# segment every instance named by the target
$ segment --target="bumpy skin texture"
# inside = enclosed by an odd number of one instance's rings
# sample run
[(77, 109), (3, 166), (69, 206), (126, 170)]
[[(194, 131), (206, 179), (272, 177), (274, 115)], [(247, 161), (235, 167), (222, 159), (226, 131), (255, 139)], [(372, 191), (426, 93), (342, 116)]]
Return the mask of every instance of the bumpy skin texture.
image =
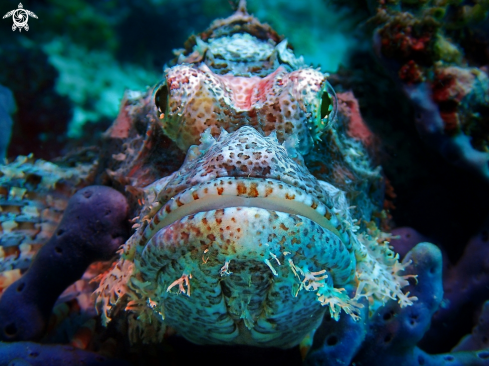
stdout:
[[(327, 281), (314, 278), (314, 273), (327, 269), (320, 277), (327, 273), (339, 288), (351, 281), (354, 275), (355, 259), (349, 237), (341, 222), (350, 218), (332, 213), (333, 199), (306, 170), (288, 157), (285, 150), (272, 138), (264, 138), (253, 128), (243, 127), (237, 132), (224, 136), (200, 157), (184, 165), (158, 194), (158, 201), (172, 203), (163, 206), (143, 233), (144, 240), (149, 240), (136, 267), (141, 273), (144, 280), (160, 286), (150, 298), (169, 297), (162, 308), (157, 311), (165, 314), (167, 323), (180, 328), (191, 339), (197, 342), (216, 333), (214, 343), (225, 341), (251, 343), (260, 341), (247, 340), (239, 341), (234, 338), (246, 337), (238, 332), (234, 321), (241, 318), (255, 333), (251, 338), (256, 338), (276, 327), (274, 338), (280, 338), (274, 342), (268, 339), (265, 345), (283, 345), (305, 336), (310, 328), (314, 328), (325, 310), (316, 305), (313, 293), (303, 292), (294, 299), (293, 295), (303, 286), (294, 273), (304, 267), (309, 280), (327, 288)], [(189, 303), (186, 297), (167, 295), (166, 291), (173, 281), (184, 275), (191, 276), (190, 285), (202, 290), (194, 290)], [(186, 215), (166, 226), (167, 217), (185, 208), (202, 203), (206, 206), (189, 210), (195, 214)], [(337, 234), (301, 215), (329, 217), (323, 225), (329, 225)], [(185, 321), (195, 308), (200, 308), (192, 322)], [(253, 283), (248, 294), (242, 291), (243, 285), (249, 281)], [(209, 325), (210, 329), (204, 325), (196, 329), (193, 325), (199, 320)], [(284, 279), (273, 279), (275, 271), (279, 271)], [(213, 314), (208, 319), (205, 313), (214, 308)], [(228, 325), (216, 327), (217, 319)], [(290, 263), (287, 267), (279, 267), (281, 261)], [(161, 268), (168, 267), (172, 269), (162, 274)], [(339, 194), (332, 186), (327, 188)], [(211, 305), (221, 303), (217, 308)]]
[[(91, 186), (78, 191), (70, 200), (64, 216), (54, 235), (41, 249), (26, 274), (6, 290), (0, 301), (0, 338), (5, 341), (38, 340), (43, 336), (55, 301), (65, 288), (80, 278), (91, 263), (95, 261), (109, 260), (127, 236), (127, 221), (128, 207), (125, 196), (111, 188), (103, 186)], [(14, 308), (11, 304), (17, 304)]]

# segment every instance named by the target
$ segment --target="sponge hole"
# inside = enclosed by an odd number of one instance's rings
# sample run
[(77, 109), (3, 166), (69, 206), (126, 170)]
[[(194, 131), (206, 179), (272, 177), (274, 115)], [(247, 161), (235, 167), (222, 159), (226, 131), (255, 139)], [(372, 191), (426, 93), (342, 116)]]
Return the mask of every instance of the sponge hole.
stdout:
[(6, 336), (11, 337), (15, 337), (13, 336), (17, 335), (18, 330), (16, 325), (14, 323), (10, 323), (4, 328), (4, 332)]
[(327, 338), (327, 343), (329, 346), (333, 346), (337, 344), (338, 342), (338, 338), (336, 336), (332, 335)]

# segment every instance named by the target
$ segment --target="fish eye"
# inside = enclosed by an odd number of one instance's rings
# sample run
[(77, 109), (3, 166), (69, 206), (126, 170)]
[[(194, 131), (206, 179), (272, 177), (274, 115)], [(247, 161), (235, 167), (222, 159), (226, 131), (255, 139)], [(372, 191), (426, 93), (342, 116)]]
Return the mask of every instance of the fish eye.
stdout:
[(330, 84), (325, 80), (325, 84), (321, 91), (320, 112), (320, 120), (326, 120), (331, 121), (335, 118), (337, 110), (337, 99), (334, 90)]
[(168, 106), (168, 100), (169, 92), (166, 80), (164, 80), (159, 84), (155, 87), (154, 98), (154, 102), (157, 109), (161, 116), (162, 113), (164, 115), (159, 118), (163, 118)]

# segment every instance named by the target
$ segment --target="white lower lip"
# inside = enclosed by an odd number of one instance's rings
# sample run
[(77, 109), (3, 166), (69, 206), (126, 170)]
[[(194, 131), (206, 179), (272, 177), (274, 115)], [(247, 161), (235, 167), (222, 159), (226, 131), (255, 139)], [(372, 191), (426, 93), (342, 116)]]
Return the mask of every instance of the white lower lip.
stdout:
[[(282, 212), (302, 216), (311, 220), (338, 236), (346, 245), (349, 237), (346, 233), (340, 233), (336, 227), (338, 221), (333, 213), (330, 221), (320, 213), (326, 213), (326, 208), (321, 202), (315, 210), (310, 206), (313, 201), (312, 197), (303, 191), (296, 195), (297, 199), (288, 199), (278, 196), (280, 192), (274, 196), (273, 194), (266, 197), (256, 197), (236, 196), (233, 184), (236, 185), (242, 180), (233, 179), (229, 185), (229, 180), (224, 184), (213, 185), (215, 181), (204, 184), (199, 187), (192, 187), (180, 193), (176, 196), (164, 206), (160, 210), (157, 214), (159, 221), (156, 225), (153, 218), (152, 223), (145, 229), (144, 234), (145, 239), (149, 240), (158, 230), (179, 220), (186, 216), (201, 212), (234, 207), (253, 207)], [(228, 192), (233, 192), (234, 194), (227, 193), (221, 194), (213, 193), (212, 189), (216, 187), (220, 188), (224, 186)], [(275, 180), (276, 185), (284, 186), (288, 189), (295, 193), (300, 189), (290, 186)], [(167, 213), (165, 209), (168, 204), (172, 206), (171, 212)], [(193, 199), (192, 194), (197, 192), (199, 199)], [(204, 194), (202, 192), (205, 187), (208, 193)], [(266, 180), (261, 180), (261, 184), (266, 184)], [(246, 179), (247, 183), (253, 179)], [(175, 204), (177, 200), (181, 205)]]

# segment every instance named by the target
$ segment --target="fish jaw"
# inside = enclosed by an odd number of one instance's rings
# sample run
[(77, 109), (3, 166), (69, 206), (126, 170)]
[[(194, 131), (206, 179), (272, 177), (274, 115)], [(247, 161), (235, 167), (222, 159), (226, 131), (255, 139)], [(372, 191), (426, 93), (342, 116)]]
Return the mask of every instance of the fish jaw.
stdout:
[(143, 275), (144, 281), (154, 284), (151, 288), (152, 301), (158, 299), (155, 311), (164, 315), (166, 324), (172, 326), (190, 341), (200, 344), (243, 344), (267, 347), (291, 347), (299, 344), (304, 337), (318, 326), (326, 309), (319, 300), (324, 289), (345, 286), (354, 278), (355, 258), (337, 236), (311, 220), (302, 216), (254, 207), (233, 207), (188, 215), (158, 231), (147, 243), (136, 266)]

